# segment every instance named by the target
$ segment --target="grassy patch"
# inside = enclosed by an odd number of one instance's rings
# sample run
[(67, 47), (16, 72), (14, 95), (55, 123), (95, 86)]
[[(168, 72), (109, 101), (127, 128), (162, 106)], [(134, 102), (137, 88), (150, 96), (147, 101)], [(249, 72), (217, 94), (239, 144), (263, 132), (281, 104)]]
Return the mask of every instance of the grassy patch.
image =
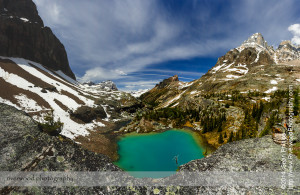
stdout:
[(296, 143), (293, 145), (293, 154), (295, 154), (299, 160), (300, 158), (300, 142)]

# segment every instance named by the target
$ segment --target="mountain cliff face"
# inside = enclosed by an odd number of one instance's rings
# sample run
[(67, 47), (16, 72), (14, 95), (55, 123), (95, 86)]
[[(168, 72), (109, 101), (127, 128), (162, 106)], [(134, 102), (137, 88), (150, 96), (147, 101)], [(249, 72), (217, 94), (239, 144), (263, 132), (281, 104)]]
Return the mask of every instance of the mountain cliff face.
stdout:
[(60, 70), (70, 77), (76, 79), (74, 74), (70, 68), (67, 56), (67, 54), (63, 45), (53, 33), (49, 27), (45, 27), (42, 20), (39, 15), (35, 4), (30, 0), (0, 0), (0, 56), (20, 57), (40, 63), (55, 71)]

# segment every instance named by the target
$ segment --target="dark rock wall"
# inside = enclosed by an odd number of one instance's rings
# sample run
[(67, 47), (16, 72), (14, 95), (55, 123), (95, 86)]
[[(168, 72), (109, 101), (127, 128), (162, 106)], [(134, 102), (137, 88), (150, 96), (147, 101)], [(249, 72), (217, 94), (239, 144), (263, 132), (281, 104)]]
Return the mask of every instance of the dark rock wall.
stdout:
[[(30, 0), (0, 0), (0, 56), (20, 57), (34, 61), (42, 64), (53, 70), (62, 70), (67, 75), (74, 79), (76, 78), (70, 67), (65, 49), (63, 45), (53, 33), (49, 27), (45, 27), (42, 20), (39, 15), (35, 4)], [(23, 20), (20, 18), (25, 18), (29, 20), (28, 22)]]

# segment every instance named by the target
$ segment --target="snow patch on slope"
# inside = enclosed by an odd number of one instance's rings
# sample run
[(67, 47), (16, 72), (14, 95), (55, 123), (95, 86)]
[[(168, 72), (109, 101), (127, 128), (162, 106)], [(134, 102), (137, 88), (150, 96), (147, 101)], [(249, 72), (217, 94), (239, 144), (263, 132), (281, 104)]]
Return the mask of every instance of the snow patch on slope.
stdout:
[(28, 112), (32, 111), (35, 112), (43, 110), (45, 108), (40, 107), (37, 103), (37, 102), (33, 100), (28, 98), (27, 96), (23, 94), (21, 94), (13, 96), (18, 100), (18, 103), (22, 106), (23, 110), (27, 111)]
[(3, 103), (14, 107), (18, 109), (19, 110), (21, 110), (21, 108), (17, 105), (8, 100), (4, 99), (0, 97), (0, 103)]
[(79, 83), (77, 81), (66, 75), (60, 70), (54, 72), (59, 75), (61, 77), (69, 82), (77, 85)]
[(179, 85), (181, 85), (177, 88), (181, 89), (191, 86), (194, 82), (180, 82)]
[(271, 80), (270, 83), (274, 85), (277, 85), (279, 83), (275, 80)]
[[(87, 105), (89, 106), (93, 106), (94, 105), (94, 101), (82, 96), (76, 91), (65, 84), (64, 80), (54, 75), (53, 73), (46, 69), (41, 65), (37, 63), (20, 58), (6, 58), (11, 60), (21, 67), (23, 69), (29, 73), (37, 77), (43, 81), (47, 83), (51, 84), (56, 87), (58, 91), (62, 91), (63, 90), (75, 95)], [(71, 107), (76, 109), (79, 105), (72, 99), (65, 96), (65, 98), (61, 98), (60, 96), (57, 96), (57, 99), (66, 105), (71, 106)], [(57, 78), (63, 82), (59, 82), (47, 76), (30, 65), (29, 63), (30, 63), (39, 68), (47, 72), (56, 78)], [(56, 85), (57, 82), (60, 85)]]
[(20, 19), (25, 22), (29, 22), (29, 19), (22, 17)]
[(232, 79), (240, 78), (242, 76), (232, 75), (226, 75), (227, 78)]
[(264, 92), (265, 93), (270, 93), (275, 91), (279, 88), (276, 87), (274, 87)]
[(228, 68), (223, 72), (236, 72), (240, 74), (247, 74), (249, 70), (247, 67), (247, 65), (238, 64), (236, 67), (232, 68)]
[(141, 96), (143, 94), (149, 91), (149, 89), (144, 89), (136, 91), (131, 91), (130, 94), (135, 97), (137, 98)]
[(174, 98), (167, 102), (165, 106), (164, 105), (165, 109), (167, 107), (175, 101), (179, 99), (180, 99), (180, 98), (182, 95), (183, 94), (187, 91), (186, 90), (184, 91), (178, 95), (174, 97)]

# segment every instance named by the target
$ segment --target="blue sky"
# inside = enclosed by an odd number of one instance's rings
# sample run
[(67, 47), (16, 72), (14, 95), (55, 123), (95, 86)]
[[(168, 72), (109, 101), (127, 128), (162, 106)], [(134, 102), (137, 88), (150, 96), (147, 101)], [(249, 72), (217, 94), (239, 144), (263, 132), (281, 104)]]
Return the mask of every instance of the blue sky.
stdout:
[(138, 89), (151, 88), (158, 82), (165, 78), (178, 74), (181, 81), (190, 81), (199, 78), (216, 63), (218, 57), (222, 56), (229, 50), (238, 46), (252, 34), (258, 32), (262, 33), (268, 43), (276, 48), (282, 40), (291, 39), (299, 44), (300, 30), (300, 13), (300, 8), (298, 0), (213, 0), (99, 0), (95, 1), (77, 0), (33, 0), (37, 5), (39, 13), (45, 24), (51, 28), (65, 46), (71, 67), (79, 81), (92, 81), (99, 82), (105, 80), (113, 80), (120, 89), (129, 91)]

